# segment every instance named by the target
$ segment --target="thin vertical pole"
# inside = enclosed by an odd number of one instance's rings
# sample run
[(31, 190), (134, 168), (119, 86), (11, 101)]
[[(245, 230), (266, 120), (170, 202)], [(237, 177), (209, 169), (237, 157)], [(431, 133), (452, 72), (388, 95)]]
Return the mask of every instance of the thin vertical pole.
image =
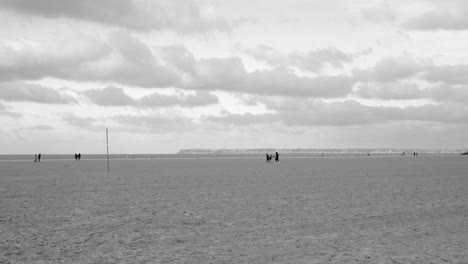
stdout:
[(106, 127), (106, 136), (107, 152), (107, 172), (108, 174), (110, 170), (109, 167), (109, 151), (108, 136), (108, 130)]

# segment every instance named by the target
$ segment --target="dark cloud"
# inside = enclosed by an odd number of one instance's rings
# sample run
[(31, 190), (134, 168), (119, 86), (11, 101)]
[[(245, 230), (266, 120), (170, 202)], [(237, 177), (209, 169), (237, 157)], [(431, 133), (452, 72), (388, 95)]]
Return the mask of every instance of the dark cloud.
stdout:
[(0, 84), (0, 100), (11, 101), (25, 101), (41, 103), (52, 104), (60, 104), (77, 103), (76, 99), (68, 95), (63, 94), (58, 91), (51, 88), (42, 86), (37, 84), (33, 84), (21, 82), (5, 82)]
[(210, 6), (201, 6), (194, 1), (188, 0), (102, 0), (98, 1), (90, 0), (82, 0), (78, 1), (70, 0), (43, 0), (39, 1), (31, 0), (0, 0), (0, 8), (8, 9), (20, 13), (39, 16), (47, 18), (69, 18), (134, 29), (139, 30), (171, 30), (184, 33), (223, 31), (230, 31), (234, 22), (229, 22), (217, 15), (215, 10)]
[(112, 87), (108, 87), (103, 89), (94, 89), (88, 90), (83, 93), (85, 95), (94, 103), (99, 105), (108, 106), (121, 106), (134, 105), (135, 103), (133, 99), (125, 93), (122, 88)]

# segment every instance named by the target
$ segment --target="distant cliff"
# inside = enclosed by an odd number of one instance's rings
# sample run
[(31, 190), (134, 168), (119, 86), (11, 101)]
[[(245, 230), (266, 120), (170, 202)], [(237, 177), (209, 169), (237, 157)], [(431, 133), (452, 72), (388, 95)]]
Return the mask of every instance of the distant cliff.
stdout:
[(462, 155), (468, 155), (468, 151), (461, 154)]

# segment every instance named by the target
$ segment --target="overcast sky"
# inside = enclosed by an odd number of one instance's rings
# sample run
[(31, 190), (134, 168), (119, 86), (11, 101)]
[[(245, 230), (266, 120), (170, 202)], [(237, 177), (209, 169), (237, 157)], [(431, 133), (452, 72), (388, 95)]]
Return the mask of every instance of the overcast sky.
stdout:
[(110, 153), (174, 153), (183, 148), (468, 148), (468, 0), (394, 0), (390, 1), (368, 0), (235, 0), (0, 0), (0, 153), (105, 153), (105, 129), (110, 128)]

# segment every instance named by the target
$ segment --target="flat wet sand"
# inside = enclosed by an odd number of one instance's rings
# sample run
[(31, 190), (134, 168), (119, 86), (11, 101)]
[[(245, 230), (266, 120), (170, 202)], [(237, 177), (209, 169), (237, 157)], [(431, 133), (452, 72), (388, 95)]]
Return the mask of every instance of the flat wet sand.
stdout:
[(159, 159), (111, 161), (111, 174), (106, 174), (106, 162), (101, 160), (42, 161), (39, 165), (28, 162), (0, 162), (0, 263), (292, 263), (468, 263), (468, 161), (466, 156), (420, 157), (284, 158), (279, 164), (266, 164), (263, 159)]

